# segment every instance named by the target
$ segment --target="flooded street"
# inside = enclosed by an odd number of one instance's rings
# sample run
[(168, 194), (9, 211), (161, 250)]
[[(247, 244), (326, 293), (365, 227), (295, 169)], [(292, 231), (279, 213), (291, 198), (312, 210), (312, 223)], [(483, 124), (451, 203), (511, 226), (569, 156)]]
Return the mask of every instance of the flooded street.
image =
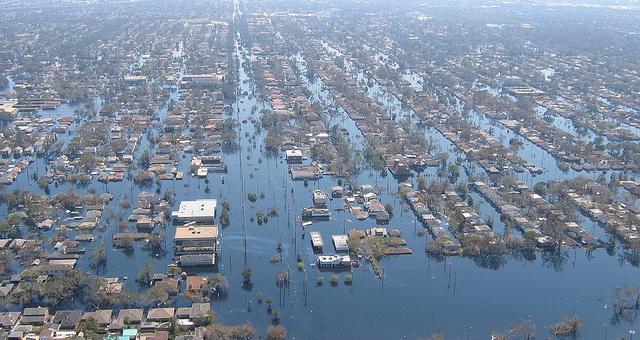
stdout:
[[(167, 330), (169, 339), (185, 336), (230, 338), (240, 324), (253, 327), (253, 334), (233, 338), (316, 339), (421, 339), (441, 332), (448, 339), (487, 339), (497, 330), (513, 338), (525, 338), (523, 328), (533, 324), (538, 338), (560, 336), (554, 325), (568, 316), (580, 316), (579, 335), (586, 339), (620, 339), (639, 327), (636, 306), (626, 305), (620, 295), (639, 283), (640, 185), (637, 181), (639, 123), (633, 91), (637, 76), (626, 50), (636, 36), (625, 31), (628, 41), (613, 46), (568, 47), (576, 37), (550, 43), (546, 29), (562, 30), (571, 7), (495, 4), (496, 13), (480, 5), (382, 2), (209, 1), (179, 4), (161, 0), (155, 2), (59, 4), (0, 4), (7, 14), (7, 34), (0, 37), (12, 57), (0, 65), (0, 138), (0, 252), (2, 320), (44, 305), (52, 317), (59, 311), (114, 310), (113, 318), (85, 331), (89, 339), (135, 331), (139, 339)], [(116, 319), (116, 314), (130, 308), (170, 315), (151, 325)], [(54, 302), (49, 294), (70, 285), (68, 275), (75, 275), (74, 290)], [(53, 17), (36, 25), (31, 15), (49, 11)], [(210, 307), (212, 313), (196, 319), (190, 311)], [(46, 331), (51, 319), (23, 333)], [(580, 55), (590, 49), (622, 56)], [(594, 14), (583, 19), (606, 31)], [(287, 336), (269, 336), (281, 324)], [(16, 321), (8, 330), (25, 326)], [(605, 79), (604, 70), (617, 76)]]

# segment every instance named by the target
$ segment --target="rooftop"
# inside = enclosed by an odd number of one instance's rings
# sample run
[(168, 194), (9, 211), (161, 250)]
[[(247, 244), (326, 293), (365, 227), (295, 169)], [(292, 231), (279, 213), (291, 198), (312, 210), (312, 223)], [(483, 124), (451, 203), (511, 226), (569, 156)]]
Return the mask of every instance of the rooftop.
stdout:
[(292, 149), (290, 150), (286, 150), (285, 152), (287, 157), (302, 157), (302, 151), (298, 149)]
[(179, 210), (172, 213), (172, 217), (176, 218), (183, 221), (198, 220), (205, 220), (214, 218), (217, 204), (217, 199), (199, 199), (192, 201), (182, 201), (180, 204)]
[(203, 239), (207, 239), (211, 238), (214, 239), (218, 237), (218, 227), (208, 225), (210, 226), (190, 226), (180, 227), (176, 228), (175, 239), (178, 240)]

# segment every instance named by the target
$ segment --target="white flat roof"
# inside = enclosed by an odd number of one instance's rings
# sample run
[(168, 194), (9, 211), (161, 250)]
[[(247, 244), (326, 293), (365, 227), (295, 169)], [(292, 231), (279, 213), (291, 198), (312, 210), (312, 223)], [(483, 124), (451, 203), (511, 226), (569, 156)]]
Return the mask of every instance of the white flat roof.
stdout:
[(349, 236), (345, 235), (332, 235), (332, 239), (335, 247), (337, 251), (345, 250), (349, 249), (347, 241)]
[(292, 149), (290, 150), (286, 150), (285, 152), (287, 157), (302, 157), (302, 151), (298, 149)]
[(215, 212), (217, 204), (217, 199), (199, 199), (192, 201), (182, 201), (180, 204), (179, 210), (172, 213), (172, 216), (179, 219), (193, 219), (212, 218), (215, 216)]

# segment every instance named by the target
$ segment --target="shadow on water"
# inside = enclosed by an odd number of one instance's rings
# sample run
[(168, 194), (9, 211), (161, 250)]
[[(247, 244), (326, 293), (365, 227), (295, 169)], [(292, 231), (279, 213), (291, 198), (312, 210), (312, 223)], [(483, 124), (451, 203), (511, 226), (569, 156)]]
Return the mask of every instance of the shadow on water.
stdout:
[(541, 254), (542, 263), (544, 267), (551, 268), (557, 272), (561, 272), (565, 267), (567, 263), (570, 258), (569, 252), (565, 249), (561, 248), (554, 248), (554, 249), (543, 251)]

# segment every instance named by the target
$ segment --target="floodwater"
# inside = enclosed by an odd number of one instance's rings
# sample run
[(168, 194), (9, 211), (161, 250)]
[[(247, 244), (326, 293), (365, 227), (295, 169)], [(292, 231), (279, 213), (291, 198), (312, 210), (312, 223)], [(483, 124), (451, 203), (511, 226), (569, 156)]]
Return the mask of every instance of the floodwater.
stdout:
[[(370, 228), (376, 224), (373, 220), (358, 221), (350, 213), (333, 210), (342, 206), (340, 199), (329, 202), (333, 215), (330, 221), (317, 222), (303, 230), (296, 221), (302, 208), (312, 206), (311, 191), (317, 187), (328, 193), (338, 179), (328, 176), (307, 183), (291, 180), (284, 157), (267, 155), (259, 147), (267, 131), (256, 132), (251, 122), (239, 126), (239, 149), (223, 154), (230, 171), (225, 174), (209, 173), (210, 192), (206, 193), (204, 180), (186, 176), (182, 181), (162, 181), (161, 192), (170, 189), (176, 193), (176, 201), (211, 197), (230, 202), (231, 226), (221, 228), (221, 249), (217, 270), (229, 279), (228, 297), (212, 302), (218, 321), (227, 324), (253, 323), (260, 332), (273, 322), (266, 305), (258, 300), (273, 297), (273, 307), (280, 310), (280, 322), (286, 327), (291, 338), (330, 339), (391, 339), (424, 337), (441, 330), (447, 338), (487, 339), (492, 330), (505, 330), (526, 319), (535, 322), (540, 339), (550, 335), (549, 326), (574, 312), (585, 320), (581, 332), (588, 338), (619, 338), (638, 328), (637, 319), (631, 323), (611, 324), (611, 298), (615, 288), (638, 283), (638, 268), (628, 263), (620, 246), (613, 257), (601, 249), (588, 253), (581, 249), (564, 249), (558, 253), (537, 253), (535, 259), (512, 257), (477, 259), (455, 257), (440, 261), (428, 257), (424, 250), (431, 237), (418, 235), (417, 229), (422, 228), (396, 195), (398, 184), (390, 175), (383, 177), (365, 170), (354, 177), (358, 184), (373, 184), (380, 193), (381, 202), (394, 205), (394, 214), (388, 226), (400, 229), (414, 254), (383, 258), (384, 279), (377, 279), (368, 263), (353, 269), (353, 285), (345, 285), (343, 271), (336, 286), (329, 283), (330, 273), (320, 271), (315, 267), (308, 232), (320, 231), (325, 241), (325, 254), (332, 253), (330, 235), (343, 234), (344, 230)], [(176, 228), (167, 224), (167, 253), (152, 254), (138, 244), (130, 255), (110, 247), (110, 239), (116, 231), (113, 225), (103, 231), (95, 230), (97, 240), (87, 247), (88, 253), (101, 242), (105, 242), (109, 248), (107, 267), (98, 274), (107, 277), (128, 277), (127, 288), (137, 290), (133, 278), (144, 263), (151, 263), (157, 272), (163, 272), (172, 261), (171, 240)], [(238, 98), (232, 109), (239, 122), (256, 118), (262, 108), (269, 108), (271, 104), (260, 100), (248, 71), (252, 58), (249, 51), (240, 47), (242, 37), (237, 36), (237, 49), (239, 81)], [(313, 94), (309, 100), (338, 111), (332, 122), (345, 125), (357, 147), (362, 149), (364, 141), (353, 122), (333, 101), (330, 92), (320, 79), (303, 81)], [(560, 171), (550, 155), (526, 141), (519, 155), (547, 170), (542, 175), (525, 177), (529, 184), (541, 180), (568, 178), (586, 174)], [(95, 189), (98, 194), (108, 191), (116, 196), (109, 206), (118, 212), (118, 203), (126, 196), (132, 203), (141, 189), (128, 180), (106, 185), (94, 180), (89, 186), (77, 190)], [(30, 178), (34, 172), (44, 174), (44, 160), (38, 159), (6, 190), (21, 189), (43, 193)], [(379, 85), (375, 84), (366, 91), (376, 101), (384, 97), (392, 113), (411, 115)], [(482, 129), (492, 128), (507, 139), (516, 136), (512, 132), (474, 114), (472, 118)], [(494, 216), (496, 232), (504, 229), (495, 210), (476, 194), (472, 194), (473, 199), (479, 201), (483, 217)], [(441, 150), (452, 151), (450, 159), (456, 158), (451, 144), (432, 128), (424, 131), (438, 141)], [(250, 218), (260, 212), (268, 212), (273, 207), (278, 213), (261, 226)], [(242, 287), (242, 271), (246, 266), (253, 270), (253, 287), (249, 289)], [(276, 287), (276, 273), (290, 271), (290, 284), (283, 288)], [(189, 154), (179, 163), (179, 171), (189, 172)], [(152, 147), (144, 135), (136, 155)], [(85, 255), (78, 264), (80, 269), (93, 272)], [(71, 188), (71, 183), (51, 188), (52, 193), (63, 192)], [(156, 110), (161, 122), (168, 112), (166, 104)], [(304, 260), (304, 271), (297, 270), (296, 259), (298, 252)], [(251, 192), (260, 194), (258, 200), (251, 204), (245, 196)], [(74, 108), (62, 106), (53, 114), (66, 115)], [(300, 69), (304, 69), (304, 60), (298, 55), (291, 57)], [(278, 253), (283, 260), (273, 265), (270, 258)], [(176, 306), (187, 306), (189, 302), (176, 297)], [(325, 276), (324, 285), (316, 285), (317, 276)], [(284, 246), (281, 254), (276, 248), (280, 240)], [(121, 212), (126, 217), (131, 209), (125, 209)], [(176, 90), (170, 98), (179, 99)], [(467, 181), (463, 171), (459, 180)], [(155, 191), (155, 185), (145, 190)]]

